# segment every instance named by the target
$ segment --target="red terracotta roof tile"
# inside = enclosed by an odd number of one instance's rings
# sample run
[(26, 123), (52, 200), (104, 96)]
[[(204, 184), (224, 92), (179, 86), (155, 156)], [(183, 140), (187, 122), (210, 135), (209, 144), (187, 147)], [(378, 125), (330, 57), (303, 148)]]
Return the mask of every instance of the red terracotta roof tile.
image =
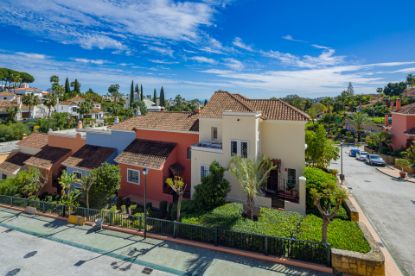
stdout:
[(46, 146), (45, 145), (40, 152), (26, 160), (24, 163), (26, 165), (49, 170), (55, 163), (59, 161), (70, 153), (72, 151), (69, 149), (56, 147)]
[(285, 120), (304, 121), (309, 119), (309, 116), (305, 113), (283, 101), (278, 99), (274, 100), (270, 99), (249, 99), (239, 94), (234, 94), (224, 91), (217, 91), (211, 98), (207, 105), (201, 110), (200, 115), (201, 118), (221, 118), (224, 111), (241, 112), (261, 112), (264, 119), (275, 120)]
[(132, 165), (142, 167), (146, 167), (159, 170), (168, 157), (175, 147), (176, 145), (175, 143), (171, 143), (161, 142), (149, 140), (140, 139), (136, 139), (119, 155), (116, 157), (115, 161), (122, 164)]
[(185, 131), (198, 132), (199, 128), (199, 120), (198, 122), (199, 115), (198, 113), (182, 112), (148, 112), (147, 115), (134, 117), (115, 125), (111, 127), (112, 129), (121, 130), (146, 129), (150, 129), (172, 131)]
[(85, 145), (65, 160), (61, 165), (68, 167), (75, 167), (83, 169), (93, 169), (98, 167), (109, 159), (111, 155), (115, 153), (116, 149), (115, 148), (103, 147), (91, 145)]
[(0, 164), (0, 171), (7, 174), (13, 174), (17, 171), (23, 166), (25, 161), (31, 157), (31, 155), (19, 152), (18, 152), (8, 157), (4, 162)]
[(18, 143), (19, 146), (34, 148), (40, 149), (47, 145), (48, 143), (48, 136), (47, 134), (39, 133), (33, 133), (31, 134), (19, 142)]

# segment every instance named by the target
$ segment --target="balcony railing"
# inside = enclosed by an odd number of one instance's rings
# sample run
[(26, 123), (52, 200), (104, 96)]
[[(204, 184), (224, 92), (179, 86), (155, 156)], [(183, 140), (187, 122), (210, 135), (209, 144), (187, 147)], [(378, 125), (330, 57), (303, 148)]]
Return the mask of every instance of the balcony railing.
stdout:
[(196, 147), (205, 148), (213, 149), (222, 150), (222, 143), (214, 142), (200, 142), (198, 143), (192, 146)]

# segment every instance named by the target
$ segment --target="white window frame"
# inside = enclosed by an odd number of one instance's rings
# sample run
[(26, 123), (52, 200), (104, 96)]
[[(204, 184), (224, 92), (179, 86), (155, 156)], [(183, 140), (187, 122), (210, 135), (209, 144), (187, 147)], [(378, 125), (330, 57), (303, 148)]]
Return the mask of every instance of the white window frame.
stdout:
[[(127, 168), (127, 175), (126, 179), (127, 183), (133, 184), (136, 185), (140, 185), (141, 179), (141, 175), (139, 174), (141, 174), (140, 170), (133, 169)], [(138, 182), (130, 181), (129, 177), (129, 173), (130, 171), (135, 172), (137, 172), (138, 176)]]
[(200, 166), (201, 170), (202, 168), (203, 166), (203, 173), (207, 172), (206, 173), (206, 175), (202, 176), (202, 170), (200, 171), (200, 176), (202, 180), (203, 177), (207, 177), (208, 176), (210, 172), (209, 168), (210, 166), (203, 164), (200, 165)]
[[(230, 144), (231, 148), (230, 149), (230, 153), (231, 157), (236, 155), (232, 155), (232, 142), (236, 142), (237, 146), (237, 149), (236, 156), (239, 156), (243, 158), (248, 158), (249, 154), (249, 142), (245, 140), (243, 140), (231, 139), (231, 143)], [(247, 155), (246, 157), (242, 157), (242, 143), (246, 143), (247, 145)]]
[[(218, 128), (216, 127), (211, 127), (211, 140), (213, 141), (217, 141), (218, 139)], [(216, 137), (214, 137), (214, 133), (216, 132)]]

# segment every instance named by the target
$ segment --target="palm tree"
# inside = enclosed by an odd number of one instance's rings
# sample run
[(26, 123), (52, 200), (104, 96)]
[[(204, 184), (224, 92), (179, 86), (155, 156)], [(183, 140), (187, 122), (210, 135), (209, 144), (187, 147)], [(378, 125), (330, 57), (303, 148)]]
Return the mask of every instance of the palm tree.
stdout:
[(357, 142), (360, 142), (360, 136), (364, 126), (370, 124), (371, 121), (370, 120), (367, 114), (362, 112), (356, 112), (352, 114), (350, 118), (350, 122), (357, 134)]
[(177, 210), (176, 221), (180, 221), (181, 205), (182, 201), (185, 189), (186, 189), (186, 185), (183, 180), (180, 176), (175, 176), (174, 178), (170, 178), (166, 179), (166, 184), (170, 186), (171, 188), (178, 196)]
[(29, 94), (25, 94), (22, 98), (22, 102), (23, 104), (28, 106), (29, 108), (29, 112), (31, 118), (32, 116), (32, 107), (40, 104), (40, 101), (38, 97), (31, 93)]
[(79, 181), (81, 185), (81, 189), (84, 195), (85, 200), (85, 204), (86, 208), (89, 208), (89, 193), (91, 188), (95, 181), (93, 177), (94, 176), (88, 175), (80, 178)]
[(50, 117), (51, 112), (51, 108), (55, 106), (56, 106), (57, 102), (57, 96), (51, 92), (44, 97), (43, 102), (44, 105), (47, 106), (48, 110), (48, 117)]
[(71, 187), (72, 183), (73, 183), (78, 180), (77, 179), (74, 173), (68, 173), (65, 169), (59, 179), (59, 184), (60, 184), (62, 189), (61, 192), (61, 196), (67, 195)]
[(18, 113), (18, 108), (16, 107), (8, 107), (6, 111), (8, 115), (8, 121), (11, 122), (15, 122), (17, 113)]
[(415, 76), (411, 73), (409, 74), (408, 74), (406, 79), (407, 83), (408, 86), (410, 87), (414, 87), (415, 83)]
[(242, 158), (238, 156), (234, 156), (231, 160), (229, 166), (229, 170), (233, 176), (237, 179), (247, 196), (246, 214), (252, 219), (254, 218), (254, 200), (256, 195), (258, 191), (265, 183), (271, 171), (276, 168), (276, 167), (269, 158), (262, 158), (256, 161), (246, 158)]

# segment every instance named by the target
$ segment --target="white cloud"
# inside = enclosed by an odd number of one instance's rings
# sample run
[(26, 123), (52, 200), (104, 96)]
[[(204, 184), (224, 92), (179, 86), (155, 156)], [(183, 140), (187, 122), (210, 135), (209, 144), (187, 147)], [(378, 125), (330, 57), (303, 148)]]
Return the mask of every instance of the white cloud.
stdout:
[(233, 40), (232, 44), (237, 47), (245, 50), (248, 51), (252, 52), (253, 50), (254, 49), (250, 46), (244, 43), (241, 38), (237, 37)]
[(317, 56), (303, 55), (305, 56), (299, 56), (289, 53), (285, 53), (278, 51), (263, 51), (261, 52), (263, 56), (275, 59), (279, 61), (284, 65), (293, 66), (303, 68), (318, 68), (337, 65), (343, 62), (345, 57), (343, 56), (335, 56), (335, 50), (331, 48), (323, 46), (318, 45), (314, 45), (315, 48), (318, 48), (323, 50), (321, 54)]
[(208, 37), (207, 41), (203, 43), (207, 45), (201, 48), (201, 50), (205, 52), (219, 54), (223, 54), (223, 53), (228, 50), (223, 46), (221, 42), (214, 38), (210, 37)]
[(218, 63), (213, 59), (201, 56), (192, 56), (194, 57), (190, 57), (189, 59), (200, 63), (215, 64)]
[(93, 59), (77, 58), (72, 59), (77, 62), (90, 64), (101, 65), (105, 63), (107, 63), (109, 62), (101, 59)]
[(244, 69), (244, 67), (243, 63), (236, 59), (232, 58), (227, 58), (225, 59), (224, 60), (224, 65), (231, 69), (235, 71), (240, 71)]
[(85, 48), (90, 49), (94, 48), (123, 50), (127, 47), (125, 41), (139, 39), (151, 38), (159, 40), (164, 39), (175, 41), (196, 41), (201, 37), (201, 27), (212, 25), (213, 16), (217, 7), (223, 4), (223, 2), (208, 3), (204, 2), (182, 1), (178, 2), (171, 0), (144, 0), (140, 1), (130, 0), (123, 1), (115, 0), (111, 1), (101, 0), (73, 0), (69, 1), (63, 0), (52, 0), (48, 1), (40, 0), (2, 0), (0, 4), (1, 15), (0, 20), (1, 25), (12, 25), (42, 37), (68, 44), (78, 44)]
[(16, 54), (22, 56), (32, 59), (47, 59), (48, 57), (47, 55), (36, 53), (17, 52), (16, 53)]
[(288, 34), (284, 35), (281, 38), (288, 41), (298, 42), (302, 42), (302, 43), (306, 42), (306, 41), (294, 38), (292, 35)]
[(173, 55), (174, 51), (171, 49), (167, 47), (150, 46), (149, 48), (148, 46), (148, 49), (156, 52), (160, 54), (168, 56), (173, 57)]
[(173, 61), (169, 61), (157, 59), (153, 59), (151, 60), (150, 61), (150, 62), (160, 64), (176, 64), (179, 62)]

